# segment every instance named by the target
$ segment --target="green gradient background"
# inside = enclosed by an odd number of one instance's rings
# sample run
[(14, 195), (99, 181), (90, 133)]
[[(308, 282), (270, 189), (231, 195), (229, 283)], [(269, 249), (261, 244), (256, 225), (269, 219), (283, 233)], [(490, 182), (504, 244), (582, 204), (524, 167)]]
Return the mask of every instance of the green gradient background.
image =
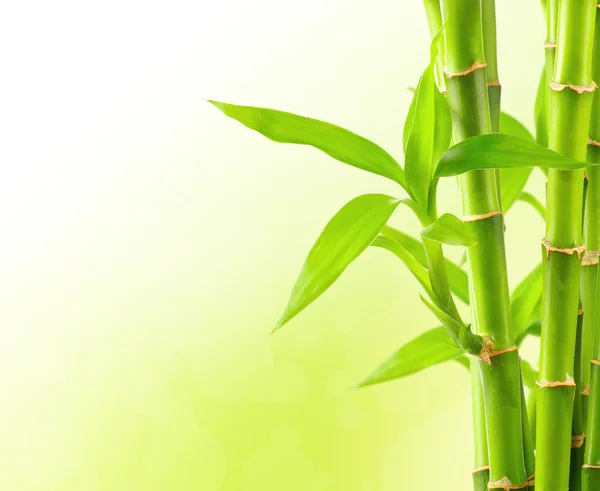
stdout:
[[(272, 0), (203, 2), (76, 2), (12, 2), (0, 19), (4, 72), (0, 90), (2, 137), (0, 300), (0, 488), (4, 491), (388, 491), (410, 489), (469, 490), (471, 462), (470, 401), (467, 372), (456, 364), (437, 367), (402, 381), (360, 391), (348, 389), (403, 343), (436, 323), (420, 302), (414, 281), (396, 259), (383, 250), (368, 250), (322, 298), (275, 336), (268, 337), (308, 250), (327, 220), (349, 199), (365, 192), (399, 193), (387, 180), (348, 168), (311, 149), (273, 144), (219, 114), (204, 98), (279, 108), (341, 124), (379, 143), (400, 159), (401, 131), (414, 86), (427, 60), (428, 34), (420, 0), (368, 1), (308, 0), (299, 4)], [(498, 1), (501, 75), (505, 109), (531, 126), (533, 99), (542, 62), (543, 22), (537, 1)], [(543, 225), (533, 210), (519, 202), (506, 220), (512, 285), (522, 278), (539, 258)], [(445, 210), (457, 211), (458, 197), (453, 179), (442, 184), (441, 199)], [(405, 209), (393, 216), (395, 225), (416, 233), (418, 225)], [(539, 176), (527, 188), (541, 195)]]

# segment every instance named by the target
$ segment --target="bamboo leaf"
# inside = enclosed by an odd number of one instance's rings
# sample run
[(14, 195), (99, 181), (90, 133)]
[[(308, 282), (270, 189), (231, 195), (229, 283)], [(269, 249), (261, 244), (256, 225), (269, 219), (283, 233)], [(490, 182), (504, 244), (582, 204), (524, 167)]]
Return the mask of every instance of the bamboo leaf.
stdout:
[(521, 359), (521, 373), (523, 382), (525, 386), (529, 389), (536, 389), (537, 371), (525, 360)]
[(468, 356), (467, 356), (463, 354), (463, 355), (459, 357), (454, 359), (454, 361), (455, 361), (465, 368), (468, 372), (470, 369), (470, 364)]
[(383, 248), (393, 253), (406, 265), (409, 270), (425, 290), (432, 299), (434, 295), (431, 286), (427, 269), (406, 249), (392, 237), (385, 235), (378, 235), (372, 244), (373, 246)]
[(379, 194), (368, 194), (357, 197), (349, 202), (329, 221), (308, 255), (301, 272), (294, 286), (287, 306), (276, 326), (275, 331), (285, 324), (320, 296), (343, 272), (352, 261), (357, 257), (371, 244), (390, 217), (400, 202), (390, 196)]
[(405, 126), (405, 133), (409, 132), (405, 148), (405, 164), (406, 180), (409, 192), (416, 202), (426, 208), (428, 203), (430, 186), (433, 179), (436, 164), (440, 156), (449, 146), (452, 134), (452, 125), (450, 111), (445, 99), (439, 92), (435, 83), (434, 71), (435, 61), (438, 54), (438, 42), (442, 32), (441, 28), (432, 41), (430, 51), (430, 63), (423, 73), (420, 80), (411, 105), (412, 117)]
[[(529, 325), (521, 332), (519, 334), (516, 338), (516, 345), (519, 347), (527, 336), (532, 336), (541, 337), (541, 319), (536, 319), (531, 321)], [(536, 308), (537, 312), (541, 310), (541, 299)]]
[[(387, 225), (382, 229), (382, 234), (394, 239), (397, 242), (405, 249), (425, 268), (428, 266), (426, 253), (423, 245), (420, 241), (401, 231)], [(448, 259), (445, 259), (446, 271), (452, 292), (462, 301), (468, 305), (469, 303), (469, 294), (467, 273), (460, 267)]]
[(462, 221), (454, 215), (448, 213), (441, 216), (430, 225), (421, 231), (421, 236), (425, 239), (436, 241), (448, 245), (469, 247), (475, 245), (476, 241)]
[(487, 134), (466, 139), (446, 151), (440, 160), (436, 172), (437, 177), (455, 176), (473, 170), (483, 169), (525, 167), (544, 167), (569, 170), (584, 168), (590, 165), (583, 162), (573, 161), (535, 143), (512, 136), (500, 134)]
[(410, 341), (399, 349), (362, 382), (357, 387), (364, 387), (402, 378), (438, 364), (463, 356), (463, 351), (455, 345), (444, 327), (437, 327), (422, 334)]
[(396, 182), (406, 189), (406, 184), (404, 172), (400, 166), (386, 151), (376, 144), (350, 131), (335, 125), (309, 118), (271, 109), (247, 106), (241, 106), (214, 101), (209, 101), (226, 115), (236, 120), (276, 142), (300, 144), (312, 146), (326, 153), (335, 159), (347, 164), (388, 178)]
[(536, 140), (539, 145), (546, 147), (548, 146), (548, 133), (547, 110), (547, 89), (546, 72), (544, 67), (542, 71), (536, 97), (534, 110), (536, 133)]
[(479, 354), (484, 346), (481, 337), (472, 333), (470, 329), (450, 316), (450, 315), (428, 301), (422, 296), (421, 297), (422, 302), (427, 306), (443, 325), (454, 342), (464, 351), (471, 354)]
[(515, 289), (511, 296), (511, 308), (513, 328), (516, 338), (519, 338), (521, 334), (527, 329), (533, 317), (539, 317), (536, 306), (540, 306), (542, 290), (542, 265), (538, 264), (522, 281)]
[(519, 197), (519, 200), (529, 204), (538, 212), (545, 222), (546, 216), (546, 210), (544, 206), (535, 196), (528, 192), (522, 192)]
[[(501, 200), (503, 211), (507, 212), (518, 198), (529, 178), (533, 168), (529, 167), (522, 168), (500, 169)], [(502, 111), (500, 122), (500, 132), (534, 142), (535, 140), (527, 128), (515, 118)]]

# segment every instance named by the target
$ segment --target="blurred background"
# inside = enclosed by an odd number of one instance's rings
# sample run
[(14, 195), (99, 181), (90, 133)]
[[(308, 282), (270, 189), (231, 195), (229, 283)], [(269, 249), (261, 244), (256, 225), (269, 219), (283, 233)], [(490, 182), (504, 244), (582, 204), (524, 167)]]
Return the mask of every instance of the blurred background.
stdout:
[[(282, 310), (308, 250), (330, 217), (351, 198), (371, 191), (403, 196), (394, 184), (339, 163), (313, 149), (273, 143), (220, 114), (206, 99), (277, 108), (339, 124), (379, 143), (401, 161), (401, 135), (413, 88), (427, 63), (429, 35), (421, 1), (309, 0), (295, 4), (273, 0), (165, 1), (46, 2), (25, 0), (4, 5), (0, 22), (3, 74), (0, 80), (0, 209), (0, 488), (4, 491), (389, 491), (401, 489), (470, 489), (472, 461), (468, 373), (456, 363), (436, 367), (407, 379), (363, 390), (350, 389), (403, 343), (436, 324), (419, 299), (416, 284), (401, 263), (384, 250), (367, 250), (324, 296), (273, 337), (268, 335)], [(539, 2), (498, 1), (499, 56), (505, 110), (532, 127), (533, 102), (543, 58), (544, 27)], [(518, 202), (507, 218), (510, 279), (513, 286), (539, 261), (543, 223), (529, 206)], [(443, 209), (458, 212), (456, 182), (448, 178), (440, 189)], [(399, 208), (391, 221), (403, 230), (418, 233), (418, 224), (408, 211)], [(536, 171), (528, 189), (541, 197), (542, 180)], [(447, 249), (458, 260), (462, 251)]]

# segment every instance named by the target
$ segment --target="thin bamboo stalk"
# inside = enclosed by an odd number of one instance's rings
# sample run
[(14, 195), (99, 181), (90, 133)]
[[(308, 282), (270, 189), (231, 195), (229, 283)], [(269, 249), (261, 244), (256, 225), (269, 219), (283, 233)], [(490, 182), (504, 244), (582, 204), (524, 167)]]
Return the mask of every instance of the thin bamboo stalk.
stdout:
[[(582, 254), (583, 171), (549, 170), (548, 175), (546, 236), (543, 244), (544, 278), (539, 390), (537, 396), (536, 464), (536, 490), (541, 491), (565, 491), (569, 484), (569, 465), (575, 384), (573, 378), (577, 323), (577, 313), (579, 309), (579, 282)], [(593, 86), (591, 78), (591, 69), (596, 0), (563, 1), (559, 5), (556, 55), (550, 93), (550, 122), (549, 147), (563, 155), (576, 160), (584, 160), (591, 110)]]
[[(512, 331), (504, 242), (504, 222), (501, 214), (490, 216), (485, 214), (500, 211), (496, 173), (492, 171), (474, 171), (459, 177), (463, 212), (465, 216), (482, 218), (466, 222), (478, 242), (467, 251), (472, 295), (473, 323), (477, 332), (489, 340), (488, 349), (498, 355), (486, 361), (483, 355), (478, 363), (485, 395), (484, 400), (490, 470), (490, 489), (524, 485), (527, 481), (523, 452), (523, 438), (519, 360)], [(492, 132), (483, 46), (481, 8), (480, 0), (444, 0), (443, 17), (448, 20), (444, 33), (446, 56), (446, 84), (449, 102), (453, 116), (455, 141), (459, 142), (469, 137)]]
[[(586, 416), (587, 424), (586, 429), (587, 437), (582, 474), (582, 490), (589, 491), (600, 489), (600, 365), (590, 363), (591, 359), (600, 360), (600, 334), (597, 324), (599, 304), (600, 303), (598, 253), (600, 249), (600, 168), (596, 166), (587, 168), (587, 180), (586, 207), (584, 227), (584, 236), (588, 249), (582, 270), (582, 291), (584, 295), (584, 328), (583, 333), (585, 349), (582, 356), (582, 373), (589, 376), (589, 397), (585, 397), (584, 401), (589, 399)], [(596, 142), (600, 141), (600, 94), (595, 94), (593, 104), (590, 125), (587, 158), (589, 163), (600, 163), (600, 147)], [(600, 9), (597, 5), (592, 75), (595, 80), (600, 80)]]
[(582, 392), (581, 380), (582, 333), (583, 327), (584, 311), (580, 302), (580, 309), (578, 313), (576, 343), (574, 362), (574, 376), (576, 384), (572, 424), (571, 443), (570, 471), (569, 478), (569, 491), (581, 491), (581, 469), (584, 457), (584, 450), (585, 436), (583, 420), (581, 390)]

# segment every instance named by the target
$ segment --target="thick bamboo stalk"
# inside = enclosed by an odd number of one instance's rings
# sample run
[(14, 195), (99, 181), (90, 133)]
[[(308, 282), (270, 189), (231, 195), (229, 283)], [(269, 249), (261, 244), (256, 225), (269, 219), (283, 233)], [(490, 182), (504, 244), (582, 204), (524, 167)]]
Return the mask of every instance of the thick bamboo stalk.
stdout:
[[(490, 471), (490, 489), (524, 485), (527, 481), (523, 452), (523, 440), (519, 359), (512, 332), (504, 241), (504, 223), (500, 208), (495, 171), (473, 171), (459, 178), (464, 219), (478, 243), (467, 251), (472, 294), (473, 324), (477, 332), (488, 339), (487, 349), (493, 356), (488, 359), (483, 355), (478, 363), (483, 384)], [(459, 142), (469, 137), (492, 132), (491, 125), (483, 44), (480, 0), (445, 0), (443, 15), (448, 21), (444, 32), (446, 56), (446, 86), (453, 117), (455, 141)]]
[[(597, 324), (599, 304), (599, 277), (598, 254), (600, 247), (600, 166), (587, 168), (587, 179), (586, 208), (584, 226), (584, 236), (588, 249), (582, 271), (582, 292), (584, 296), (584, 337), (585, 349), (582, 356), (582, 365), (583, 375), (589, 374), (589, 396), (583, 399), (589, 399), (587, 410), (587, 424), (586, 429), (587, 437), (582, 474), (582, 490), (589, 491), (600, 489), (600, 365), (590, 363), (591, 359), (600, 360), (600, 334)], [(589, 163), (600, 163), (600, 112), (600, 93), (594, 95), (589, 134), (587, 157)], [(596, 29), (595, 33), (592, 76), (596, 80), (600, 80), (600, 8), (596, 8)]]
[[(536, 487), (537, 491), (565, 491), (569, 484), (569, 469), (574, 390), (574, 360), (579, 300), (579, 278), (583, 252), (582, 237), (583, 171), (550, 170), (548, 174), (546, 235), (543, 245), (544, 279), (539, 388), (537, 398)], [(596, 0), (562, 0), (559, 5), (556, 57), (550, 93), (550, 122), (549, 147), (567, 157), (577, 160), (585, 159), (593, 89), (591, 69)]]

